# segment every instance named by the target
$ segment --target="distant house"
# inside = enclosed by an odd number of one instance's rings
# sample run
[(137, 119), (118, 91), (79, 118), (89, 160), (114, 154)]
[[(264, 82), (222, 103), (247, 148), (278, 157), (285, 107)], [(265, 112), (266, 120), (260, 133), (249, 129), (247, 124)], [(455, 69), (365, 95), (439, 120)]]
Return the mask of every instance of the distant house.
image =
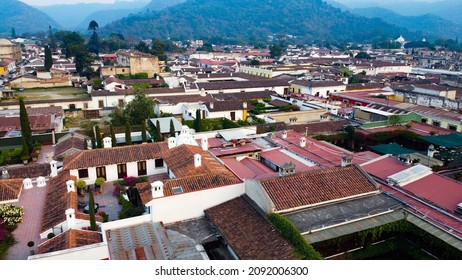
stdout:
[(152, 125), (152, 126), (157, 127), (157, 121), (159, 121), (160, 129), (160, 133), (165, 137), (163, 138), (169, 137), (170, 129), (170, 123), (172, 120), (174, 128), (174, 131), (178, 133), (180, 132), (182, 128), (182, 124), (174, 117), (166, 117), (162, 118), (155, 118), (149, 119), (149, 120)]
[(127, 87), (126, 83), (122, 80), (114, 77), (115, 76), (110, 76), (103, 81), (104, 89), (109, 91), (112, 92), (119, 90), (123, 90), (127, 89)]
[(291, 82), (290, 91), (292, 93), (300, 95), (312, 96), (324, 98), (329, 98), (330, 94), (344, 91), (346, 90), (346, 84), (340, 81), (315, 81), (299, 80), (295, 80)]

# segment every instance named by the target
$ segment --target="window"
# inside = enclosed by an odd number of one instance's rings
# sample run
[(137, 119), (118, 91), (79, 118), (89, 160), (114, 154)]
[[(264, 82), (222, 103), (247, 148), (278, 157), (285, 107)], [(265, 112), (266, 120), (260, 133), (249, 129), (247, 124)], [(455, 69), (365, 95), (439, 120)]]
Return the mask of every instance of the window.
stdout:
[(164, 165), (163, 159), (155, 159), (155, 167), (158, 168), (163, 167)]
[(236, 118), (236, 113), (235, 112), (231, 112), (230, 115), (232, 121), (234, 121)]
[(127, 169), (126, 164), (119, 164), (117, 165), (118, 177), (120, 179), (124, 179), (122, 178), (127, 177)]
[(423, 123), (427, 123), (428, 121), (428, 119), (424, 118), (422, 118), (421, 122)]
[(147, 174), (146, 161), (142, 161), (137, 163), (138, 169), (138, 176), (148, 175)]
[(345, 105), (346, 103), (347, 105), (348, 101), (347, 99), (343, 99), (342, 101)]
[(361, 106), (363, 105), (359, 102), (356, 102), (355, 105), (357, 106)]
[(99, 100), (98, 103), (99, 108), (103, 108), (104, 106), (104, 101), (103, 100)]
[(89, 177), (88, 170), (89, 169), (79, 169), (78, 172), (79, 179), (82, 178), (87, 178)]
[(457, 127), (458, 126), (454, 125), (449, 124), (448, 127), (449, 130), (457, 131)]
[(439, 126), (441, 125), (440, 121), (433, 120), (432, 123), (432, 125), (440, 127)]
[(97, 178), (101, 177), (105, 179), (106, 181), (106, 170), (104, 166), (102, 167), (96, 167), (96, 172)]
[(83, 105), (85, 109), (88, 109), (88, 103), (84, 103)]
[(122, 107), (124, 106), (124, 99), (119, 99), (118, 102), (119, 106)]

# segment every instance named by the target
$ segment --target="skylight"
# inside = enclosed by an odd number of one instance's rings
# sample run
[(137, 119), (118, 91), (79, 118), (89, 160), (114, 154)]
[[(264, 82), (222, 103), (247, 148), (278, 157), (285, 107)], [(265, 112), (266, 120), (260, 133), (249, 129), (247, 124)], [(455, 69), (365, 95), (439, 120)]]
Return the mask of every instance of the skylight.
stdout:
[(172, 188), (173, 195), (174, 193), (175, 195), (178, 194), (183, 193), (183, 191), (182, 186), (179, 186)]
[(432, 174), (432, 172), (431, 168), (425, 166), (420, 164), (419, 164), (412, 167), (387, 177), (387, 182), (390, 184), (396, 185), (402, 187), (412, 182), (422, 178), (428, 175)]

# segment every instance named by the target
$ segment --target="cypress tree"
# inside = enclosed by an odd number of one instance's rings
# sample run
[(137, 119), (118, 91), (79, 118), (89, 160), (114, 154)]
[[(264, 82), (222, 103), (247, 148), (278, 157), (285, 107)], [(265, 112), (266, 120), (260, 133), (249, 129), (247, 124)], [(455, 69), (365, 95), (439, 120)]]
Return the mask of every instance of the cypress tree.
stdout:
[(141, 130), (142, 128), (141, 135), (142, 139), (142, 143), (146, 143), (147, 141), (146, 129), (146, 125), (144, 121), (142, 122), (142, 126)]
[(32, 136), (32, 132), (26, 108), (24, 102), (23, 98), (19, 98), (20, 113), (20, 117), (21, 133), (24, 143), (25, 141), (25, 146), (27, 146), (27, 151), (32, 151), (33, 145)]
[(11, 31), (11, 36), (12, 38), (16, 38), (17, 37), (16, 33), (15, 28), (12, 28)]
[(44, 66), (47, 71), (50, 71), (51, 68), (53, 63), (52, 54), (52, 52), (48, 45), (46, 46), (45, 47), (45, 59)]
[(97, 148), (103, 148), (103, 142), (99, 127), (100, 126), (95, 126), (96, 139), (97, 143), (96, 142)]
[(114, 125), (110, 124), (110, 131), (111, 137), (112, 147), (116, 147), (117, 145), (116, 139), (114, 131), (113, 126)]
[(196, 112), (196, 117), (194, 123), (194, 127), (196, 132), (200, 132), (201, 131), (200, 127), (201, 129), (201, 110), (197, 109)]
[(86, 139), (83, 140), (84, 144), (83, 143), (84, 147), (84, 150), (87, 150), (88, 149), (88, 145)]
[(125, 127), (126, 128), (125, 131), (125, 139), (126, 141), (125, 140), (126, 145), (130, 145), (132, 144), (131, 135), (131, 126), (129, 122), (126, 122)]
[(173, 119), (171, 119), (170, 122), (170, 129), (169, 134), (170, 132), (170, 137), (175, 137), (175, 129), (173, 121)]
[(55, 39), (51, 25), (49, 25), (49, 33), (50, 47), (52, 51), (55, 51), (57, 47), (56, 41)]
[(94, 191), (90, 190), (89, 195), (89, 202), (88, 207), (89, 207), (90, 225), (90, 230), (95, 231), (97, 230), (96, 220), (95, 213), (95, 204), (94, 199), (93, 192)]
[(160, 142), (163, 141), (163, 138), (161, 133), (160, 124), (159, 120), (157, 120), (156, 125), (156, 142)]

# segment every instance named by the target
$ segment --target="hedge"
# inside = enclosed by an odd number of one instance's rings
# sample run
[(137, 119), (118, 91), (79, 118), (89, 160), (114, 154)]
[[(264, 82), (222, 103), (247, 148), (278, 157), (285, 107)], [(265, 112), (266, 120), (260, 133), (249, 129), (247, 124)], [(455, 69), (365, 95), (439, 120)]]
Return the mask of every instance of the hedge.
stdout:
[(297, 257), (304, 260), (319, 260), (323, 259), (322, 255), (313, 248), (303, 237), (295, 226), (286, 218), (276, 213), (269, 214), (269, 219), (274, 228), (287, 240), (295, 247)]

